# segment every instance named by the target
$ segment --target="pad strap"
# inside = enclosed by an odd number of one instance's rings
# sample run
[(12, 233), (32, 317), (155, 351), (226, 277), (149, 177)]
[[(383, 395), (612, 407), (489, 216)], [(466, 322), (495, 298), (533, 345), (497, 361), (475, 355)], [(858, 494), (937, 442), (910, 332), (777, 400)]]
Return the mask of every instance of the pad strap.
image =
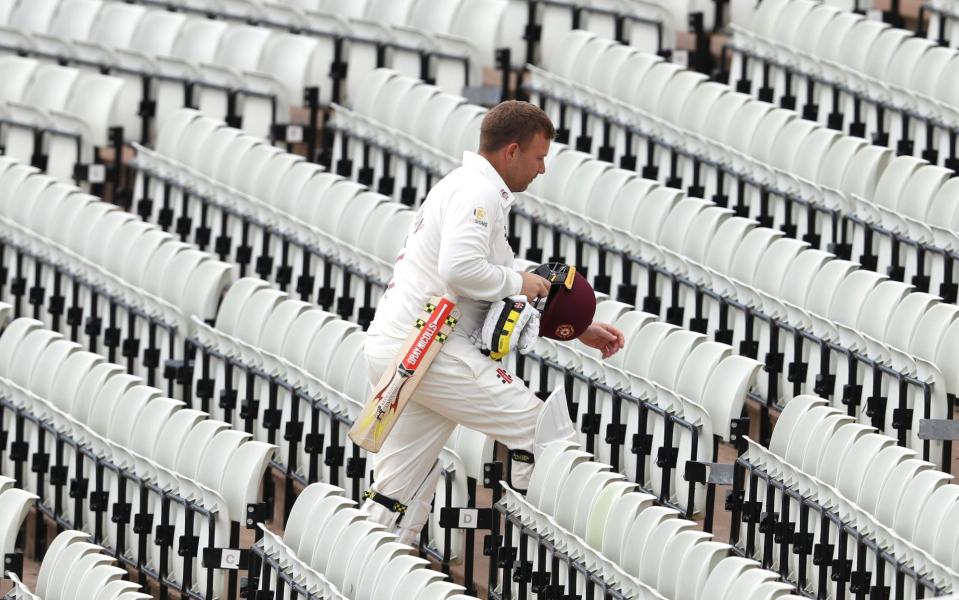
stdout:
[(364, 493), (364, 499), (369, 499), (383, 506), (388, 510), (402, 516), (406, 512), (407, 508), (405, 504), (379, 493), (378, 493), (371, 489)]

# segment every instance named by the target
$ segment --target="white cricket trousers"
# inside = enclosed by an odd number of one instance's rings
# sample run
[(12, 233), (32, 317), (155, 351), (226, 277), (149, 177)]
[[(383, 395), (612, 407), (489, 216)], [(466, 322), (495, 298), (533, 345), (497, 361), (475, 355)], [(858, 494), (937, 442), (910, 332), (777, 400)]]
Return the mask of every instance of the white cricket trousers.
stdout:
[[(544, 403), (531, 392), (520, 377), (507, 372), (502, 364), (485, 356), (462, 335), (452, 335), (433, 361), (379, 452), (373, 455), (374, 492), (407, 505), (407, 509), (395, 531), (403, 543), (413, 544), (429, 517), (430, 506), (440, 473), (434, 466), (441, 451), (457, 424), (484, 433), (512, 450), (522, 450), (532, 454), (537, 420)], [(371, 383), (375, 386), (400, 349), (402, 342), (386, 336), (367, 336), (365, 351)], [(375, 521), (392, 527), (398, 516), (369, 499), (363, 507)], [(527, 489), (532, 465), (513, 461), (511, 485), (519, 489)]]

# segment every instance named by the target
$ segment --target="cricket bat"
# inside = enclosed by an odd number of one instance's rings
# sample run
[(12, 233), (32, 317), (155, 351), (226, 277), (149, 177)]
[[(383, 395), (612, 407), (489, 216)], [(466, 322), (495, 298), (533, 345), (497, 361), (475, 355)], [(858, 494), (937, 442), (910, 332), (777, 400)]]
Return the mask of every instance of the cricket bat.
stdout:
[(424, 374), (454, 328), (459, 315), (454, 303), (444, 297), (431, 297), (414, 325), (414, 329), (405, 341), (402, 349), (381, 378), (349, 433), (350, 439), (359, 446), (371, 452), (378, 452), (397, 419), (417, 387)]

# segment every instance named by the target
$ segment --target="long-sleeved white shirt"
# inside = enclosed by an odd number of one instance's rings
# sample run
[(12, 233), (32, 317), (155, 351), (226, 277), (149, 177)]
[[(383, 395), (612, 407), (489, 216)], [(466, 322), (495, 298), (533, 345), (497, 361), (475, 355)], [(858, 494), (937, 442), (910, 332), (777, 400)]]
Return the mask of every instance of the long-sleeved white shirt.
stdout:
[(522, 277), (515, 269), (515, 257), (507, 239), (507, 219), (514, 197), (500, 176), (485, 158), (473, 152), (464, 152), (462, 165), (438, 182), (428, 194), (407, 234), (406, 242), (397, 259), (392, 280), (377, 309), (370, 333), (404, 340), (430, 295), (446, 295), (456, 303), (462, 314), (453, 335), (468, 335), (482, 323), (491, 302), (522, 292)]

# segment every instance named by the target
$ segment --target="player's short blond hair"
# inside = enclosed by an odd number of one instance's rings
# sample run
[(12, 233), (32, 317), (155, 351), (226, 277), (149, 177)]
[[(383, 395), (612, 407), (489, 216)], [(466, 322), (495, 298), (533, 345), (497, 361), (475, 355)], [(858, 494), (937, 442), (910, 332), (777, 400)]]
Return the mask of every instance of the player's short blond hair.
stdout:
[(501, 103), (490, 110), (484, 118), (481, 125), (479, 152), (494, 152), (511, 143), (518, 143), (522, 148), (537, 134), (541, 134), (552, 140), (555, 135), (555, 128), (546, 113), (538, 107), (527, 102), (511, 100)]

